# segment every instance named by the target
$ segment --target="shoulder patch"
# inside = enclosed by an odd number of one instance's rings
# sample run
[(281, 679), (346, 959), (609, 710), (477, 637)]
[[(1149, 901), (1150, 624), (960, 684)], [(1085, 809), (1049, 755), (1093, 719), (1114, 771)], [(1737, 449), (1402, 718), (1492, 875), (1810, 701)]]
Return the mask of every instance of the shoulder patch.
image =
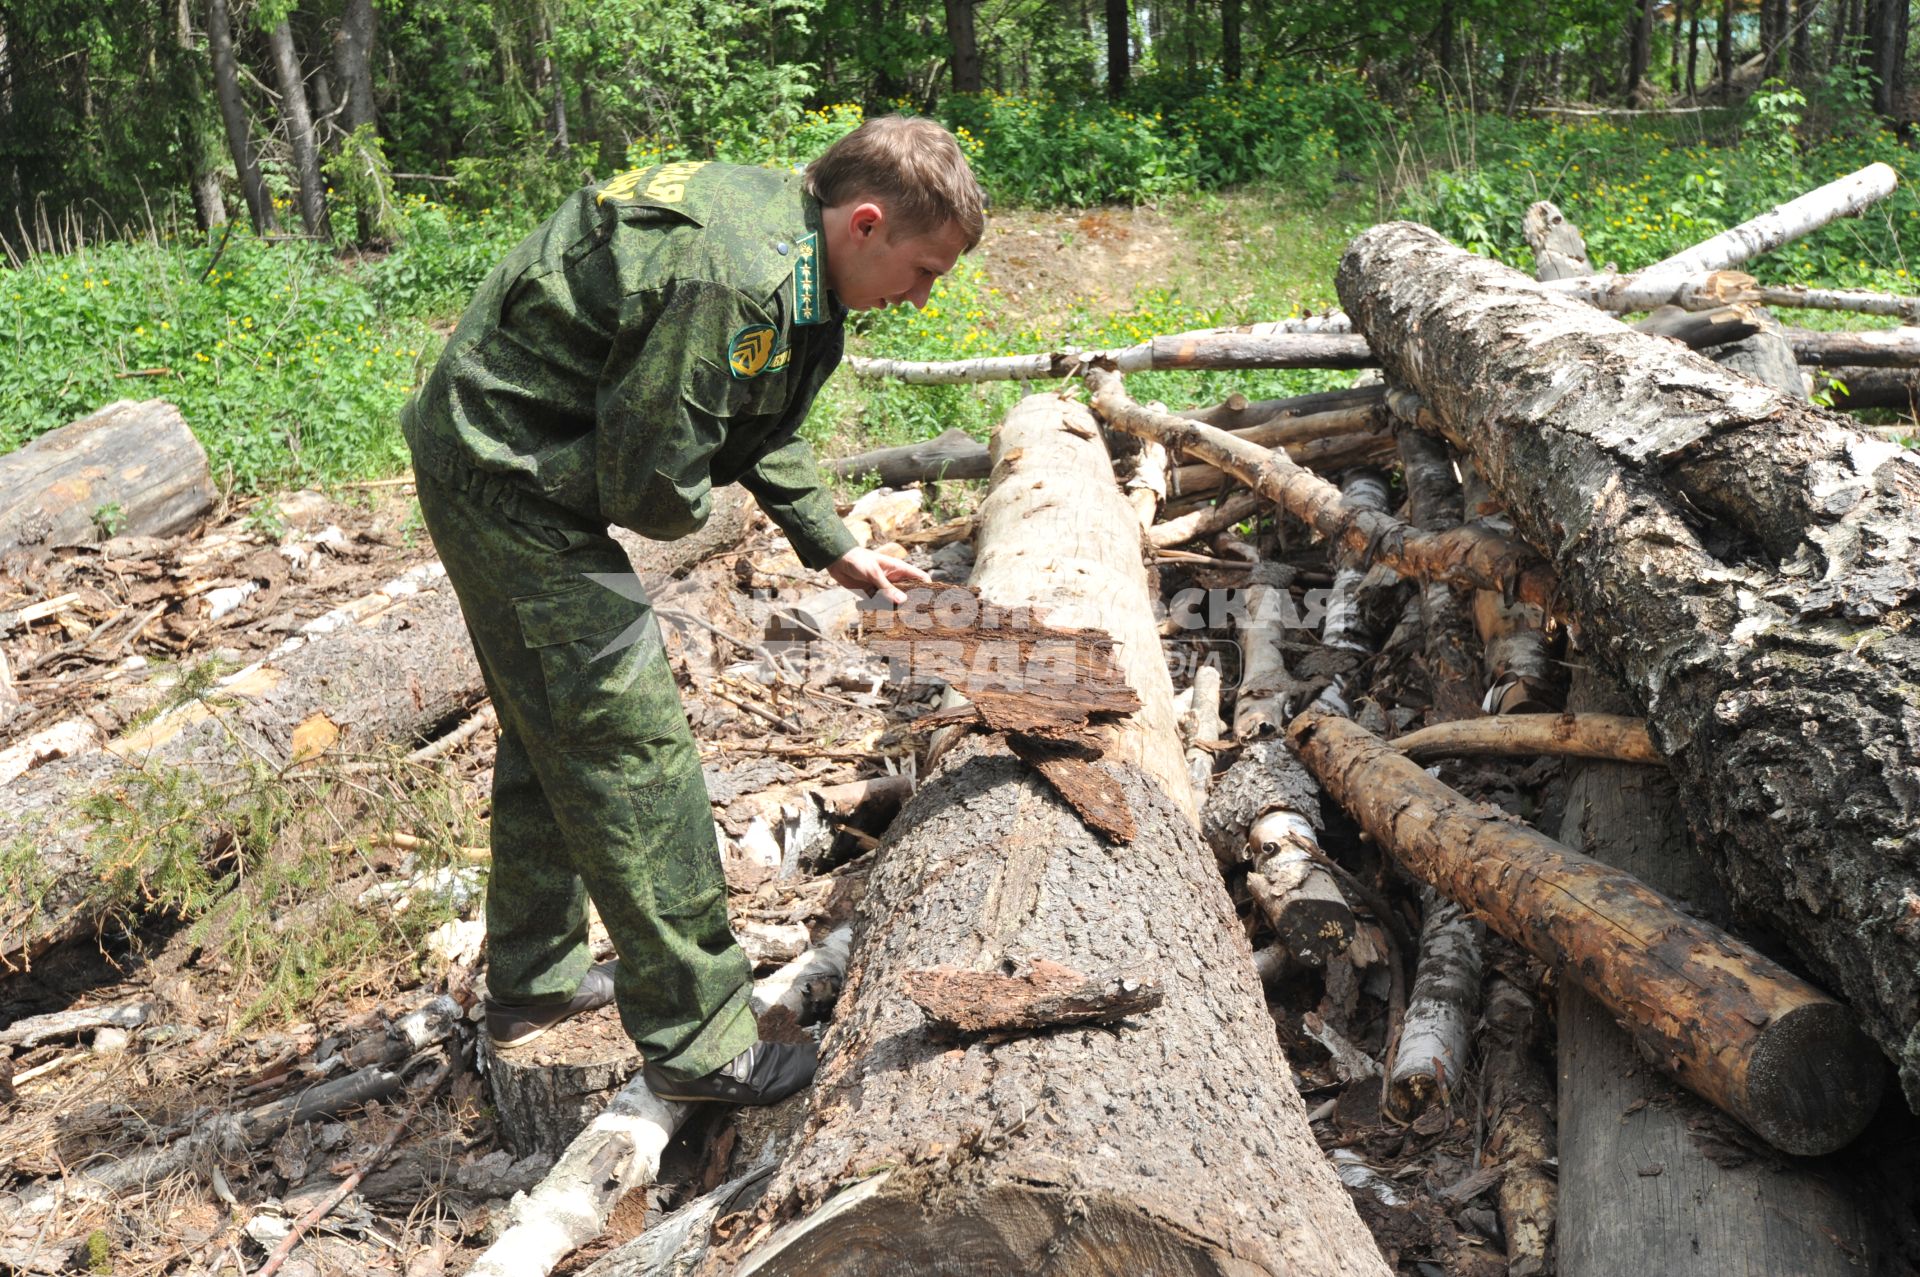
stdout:
[(628, 201), (638, 196), (648, 201), (664, 204), (676, 204), (684, 199), (688, 179), (707, 165), (708, 161), (687, 161), (667, 164), (659, 167), (628, 170), (610, 179), (596, 195), (597, 203), (604, 204), (610, 200)]
[(751, 379), (768, 370), (776, 342), (776, 330), (770, 324), (751, 324), (743, 327), (734, 333), (729, 343), (727, 357), (729, 369), (736, 379)]
[(794, 296), (793, 323), (797, 325), (811, 325), (823, 322), (824, 316), (819, 275), (820, 264), (817, 243), (817, 234), (810, 232), (798, 238), (795, 245), (795, 262), (792, 275)]

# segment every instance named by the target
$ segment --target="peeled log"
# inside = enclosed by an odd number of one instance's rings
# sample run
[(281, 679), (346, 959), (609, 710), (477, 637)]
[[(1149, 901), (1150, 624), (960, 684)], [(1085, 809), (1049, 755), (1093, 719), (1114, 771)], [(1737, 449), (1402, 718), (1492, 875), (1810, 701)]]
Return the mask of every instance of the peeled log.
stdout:
[(1593, 713), (1502, 715), (1440, 723), (1394, 738), (1393, 746), (1419, 762), (1470, 755), (1495, 755), (1524, 757), (1567, 756), (1655, 765), (1663, 762), (1642, 720), (1625, 716)]
[(1372, 734), (1340, 717), (1309, 711), (1293, 722), (1288, 735), (1302, 761), (1372, 837), (1411, 870), (1596, 998), (1618, 1018), (1645, 1054), (1691, 1089), (1787, 1152), (1815, 1154), (1842, 1148), (1865, 1128), (1880, 1097), (1884, 1071), (1848, 1010), (1747, 946), (1692, 918), (1629, 875), (1586, 857), (1529, 828), (1508, 823), (1497, 808), (1464, 799)]
[(1579, 626), (1583, 646), (1622, 681), (1678, 778), (1691, 825), (1738, 909), (1782, 934), (1820, 980), (1843, 995), (1901, 1069), (1909, 1104), (1920, 1105), (1920, 702), (1920, 630), (1909, 624), (1920, 595), (1920, 465), (1897, 446), (1860, 431), (1850, 420), (1802, 403), (1552, 294), (1509, 269), (1458, 250), (1427, 229), (1396, 222), (1357, 238), (1340, 267), (1339, 290), (1398, 380), (1415, 391), (1458, 447), (1471, 452), (1526, 538), (1558, 567), (1559, 609)]
[(0, 458), (0, 554), (21, 545), (89, 543), (113, 535), (169, 535), (183, 530), (210, 512), (215, 494), (205, 453), (175, 406), (159, 399), (141, 402), (119, 401), (69, 425), (53, 431)]
[[(1035, 772), (990, 737), (972, 733), (947, 751), (893, 826), (870, 875), (848, 980), (825, 1049), (808, 1123), (739, 1244), (741, 1274), (942, 1273), (1385, 1274), (1377, 1249), (1313, 1139), (1275, 1041), (1247, 945), (1215, 865), (1183, 806), (1190, 793), (1140, 554), (1140, 532), (1085, 408), (1047, 394), (1022, 401), (994, 435), (995, 481), (981, 510), (975, 585), (995, 605), (1044, 607), (1048, 623), (1109, 631), (1143, 708), (1111, 732), (1097, 769), (1115, 780), (1137, 829), (1132, 843), (1117, 846), (1091, 831)], [(956, 1041), (937, 1032), (901, 984), (907, 972), (943, 967), (985, 972), (1035, 957), (1091, 974), (1120, 968), (1153, 975), (1165, 994), (1161, 1007), (1111, 1026)]]

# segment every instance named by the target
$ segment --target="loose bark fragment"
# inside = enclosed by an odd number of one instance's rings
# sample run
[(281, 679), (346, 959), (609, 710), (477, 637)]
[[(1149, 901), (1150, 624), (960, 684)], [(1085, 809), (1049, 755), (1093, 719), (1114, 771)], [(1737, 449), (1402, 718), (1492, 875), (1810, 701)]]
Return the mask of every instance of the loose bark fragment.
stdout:
[(1847, 1009), (1719, 929), (1690, 919), (1644, 885), (1530, 829), (1506, 823), (1496, 808), (1467, 801), (1374, 735), (1338, 717), (1309, 711), (1291, 725), (1288, 739), (1322, 784), (1381, 845), (1417, 875), (1484, 918), (1489, 926), (1551, 964), (1609, 1008), (1657, 1065), (1785, 1151), (1806, 1154), (1834, 1151), (1865, 1129), (1880, 1096), (1883, 1072)]
[(1657, 765), (1666, 762), (1655, 746), (1644, 720), (1627, 716), (1585, 713), (1503, 715), (1441, 723), (1394, 738), (1391, 745), (1418, 762), (1472, 755), (1491, 755), (1525, 757), (1563, 756)]
[(1086, 373), (1096, 408), (1118, 430), (1165, 443), (1170, 449), (1192, 453), (1230, 474), (1313, 527), (1321, 535), (1406, 575), (1422, 579), (1444, 579), (1481, 589), (1509, 590), (1526, 601), (1549, 606), (1555, 589), (1552, 571), (1529, 549), (1509, 539), (1468, 527), (1440, 533), (1422, 533), (1390, 515), (1355, 508), (1342, 499), (1337, 488), (1276, 453), (1249, 445), (1210, 427), (1141, 407), (1127, 396), (1117, 374), (1095, 367)]
[(1910, 1104), (1920, 1105), (1920, 934), (1901, 901), (1920, 898), (1920, 723), (1910, 689), (1920, 685), (1920, 632), (1909, 623), (1920, 594), (1920, 465), (1898, 448), (1836, 417), (1638, 334), (1413, 226), (1393, 223), (1360, 236), (1340, 268), (1341, 293), (1402, 381), (1419, 394), (1456, 444), (1473, 454), (1524, 536), (1550, 554), (1560, 570), (1563, 614), (1579, 627), (1583, 647), (1623, 681), (1677, 775), (1692, 825), (1741, 911), (1767, 924), (1860, 1012), (1873, 1035), (1900, 1064)]
[(947, 966), (903, 971), (902, 988), (936, 1025), (961, 1034), (1028, 1032), (1065, 1025), (1108, 1023), (1150, 1011), (1164, 1002), (1164, 990), (1151, 977), (1134, 973), (1112, 973), (1090, 976), (1040, 957), (1023, 962), (1011, 962), (1005, 971), (971, 971)]

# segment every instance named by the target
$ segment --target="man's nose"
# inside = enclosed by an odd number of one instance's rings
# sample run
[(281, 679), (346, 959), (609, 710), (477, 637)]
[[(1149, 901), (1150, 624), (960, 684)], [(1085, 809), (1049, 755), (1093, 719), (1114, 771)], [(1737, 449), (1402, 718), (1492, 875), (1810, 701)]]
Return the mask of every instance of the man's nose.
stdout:
[(924, 309), (928, 303), (933, 282), (929, 279), (905, 293), (905, 298), (917, 309)]

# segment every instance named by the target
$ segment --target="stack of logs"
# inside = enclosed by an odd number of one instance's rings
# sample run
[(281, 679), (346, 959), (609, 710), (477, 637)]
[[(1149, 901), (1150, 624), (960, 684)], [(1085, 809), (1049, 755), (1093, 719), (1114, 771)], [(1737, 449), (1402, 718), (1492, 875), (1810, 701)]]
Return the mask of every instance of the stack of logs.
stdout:
[[(1304, 1272), (1378, 1271), (1323, 1158), (1303, 1140), (1298, 1101), (1258, 1011), (1257, 970), (1323, 966), (1370, 935), (1392, 947), (1394, 1036), (1382, 1072), (1383, 1108), (1405, 1121), (1456, 1101), (1475, 1021), (1484, 1022), (1511, 1271), (1542, 1271), (1552, 1233), (1561, 1271), (1841, 1271), (1881, 1246), (1861, 1210), (1811, 1157), (1847, 1147), (1879, 1112), (1891, 1060), (1908, 1105), (1920, 1105), (1920, 725), (1920, 644), (1909, 627), (1920, 584), (1920, 465), (1885, 433), (1813, 406), (1798, 365), (1920, 366), (1920, 331), (1817, 335), (1780, 327), (1766, 304), (1911, 315), (1917, 299), (1765, 288), (1733, 266), (1887, 193), (1894, 177), (1876, 165), (1633, 276), (1589, 274), (1577, 235), (1549, 204), (1529, 215), (1541, 281), (1460, 251), (1421, 226), (1383, 224), (1353, 242), (1337, 277), (1345, 315), (1154, 340), (1134, 348), (932, 364), (867, 361), (859, 372), (923, 382), (1079, 376), (1098, 421), (1069, 394), (1026, 399), (982, 454), (960, 437), (840, 463), (894, 481), (990, 473), (973, 583), (984, 600), (1111, 635), (1142, 709), (1110, 728), (1096, 759), (1134, 818), (1128, 837), (1104, 828), (1023, 762), (1020, 725), (993, 721), (949, 748), (882, 848), (809, 1123), (733, 1248), (751, 1272), (874, 1271), (955, 1256), (1003, 1271), (1038, 1270), (1063, 1249), (1094, 1269)], [(1235, 705), (1224, 707), (1214, 673), (1192, 679), (1185, 741), (1173, 721), (1137, 545), (1169, 572), (1241, 582)], [(1042, 961), (1124, 988), (1163, 985), (1157, 1007), (1114, 1012), (1108, 1032), (994, 1017), (985, 1037), (961, 1035), (914, 994), (932, 968), (974, 973), (972, 997), (999, 1006)], [(1141, 369), (1377, 366), (1382, 375), (1350, 391), (1176, 413), (1129, 398), (1123, 374)], [(1555, 839), (1453, 790), (1422, 766), (1459, 753), (1579, 757)], [(1512, 1059), (1538, 1012), (1504, 974), (1483, 990), (1485, 928), (1533, 956), (1561, 981), (1557, 1222), (1552, 1215), (1550, 1091)], [(1323, 848), (1323, 793), (1396, 863), (1372, 880)], [(1271, 514), (1278, 530), (1324, 540), (1331, 582), (1238, 532)], [(1361, 676), (1398, 659), (1425, 683), (1424, 713), (1368, 699)], [(1280, 951), (1252, 952), (1204, 846), (1242, 881)], [(1839, 407), (1907, 402), (1912, 372), (1884, 378), (1845, 366)], [(1787, 942), (1770, 958), (1726, 929), (1736, 914)], [(1764, 1156), (1716, 1157), (1700, 1132), (1714, 1123)], [(1378, 469), (1399, 462), (1406, 501), (1398, 515)], [(1394, 886), (1423, 902), (1417, 924), (1389, 897)], [(1117, 486), (1096, 423), (1122, 461)], [(1336, 1156), (1350, 1187), (1367, 1176)]]

